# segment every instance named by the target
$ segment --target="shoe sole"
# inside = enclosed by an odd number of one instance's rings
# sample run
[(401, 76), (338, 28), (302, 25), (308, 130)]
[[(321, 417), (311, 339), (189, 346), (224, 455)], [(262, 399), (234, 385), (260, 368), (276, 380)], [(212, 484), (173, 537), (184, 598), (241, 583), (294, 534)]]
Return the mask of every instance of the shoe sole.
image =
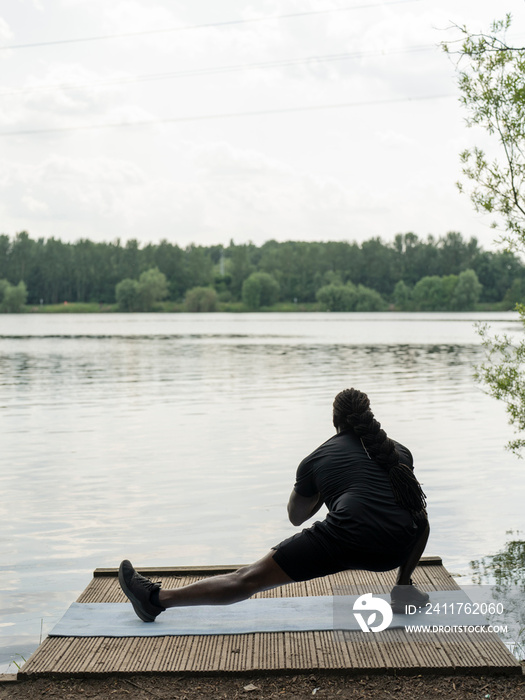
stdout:
[(140, 619), (144, 622), (154, 622), (155, 617), (150, 615), (144, 611), (141, 604), (129, 588), (124, 578), (124, 576), (121, 566), (118, 573), (118, 579), (121, 587), (124, 592), (130, 601), (133, 607), (135, 612)]

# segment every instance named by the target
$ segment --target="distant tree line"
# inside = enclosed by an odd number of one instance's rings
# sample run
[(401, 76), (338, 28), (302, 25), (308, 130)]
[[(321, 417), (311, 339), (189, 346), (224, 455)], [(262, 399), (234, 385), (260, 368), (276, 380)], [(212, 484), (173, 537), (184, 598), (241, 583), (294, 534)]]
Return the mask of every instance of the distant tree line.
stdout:
[(246, 307), (255, 309), (270, 306), (276, 302), (317, 303), (323, 308), (333, 310), (379, 310), (394, 304), (395, 308), (412, 310), (467, 309), (477, 302), (505, 302), (509, 309), (525, 298), (525, 267), (517, 256), (509, 252), (490, 252), (482, 250), (474, 237), (467, 241), (456, 231), (437, 239), (431, 236), (421, 240), (415, 233), (398, 234), (389, 244), (376, 237), (360, 244), (353, 242), (280, 242), (271, 240), (258, 247), (252, 243), (206, 246), (190, 245), (184, 248), (166, 240), (141, 246), (137, 240), (98, 243), (88, 240), (66, 243), (54, 238), (33, 240), (25, 231), (11, 237), (0, 235), (0, 278), (13, 287), (23, 282), (27, 291), (27, 304), (75, 302), (119, 303), (120, 309), (143, 310), (162, 299), (185, 303), (188, 310), (214, 310), (219, 302), (243, 302)]

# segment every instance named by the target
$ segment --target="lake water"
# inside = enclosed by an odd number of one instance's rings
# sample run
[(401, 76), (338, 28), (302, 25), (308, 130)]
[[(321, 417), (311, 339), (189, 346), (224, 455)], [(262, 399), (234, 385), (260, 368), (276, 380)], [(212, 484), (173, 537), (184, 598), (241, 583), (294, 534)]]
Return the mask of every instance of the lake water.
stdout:
[(426, 554), (441, 555), (448, 569), (468, 581), (469, 562), (502, 549), (509, 530), (523, 529), (523, 464), (503, 448), (513, 436), (502, 404), (487, 396), (473, 378), (473, 367), (484, 355), (473, 323), (488, 320), (495, 331), (522, 334), (516, 313), (493, 314), (141, 314), (0, 316), (1, 541), (0, 672), (29, 655), (90, 580), (95, 567), (115, 567), (125, 557), (140, 565), (241, 564), (255, 560), (295, 531), (286, 518), (286, 505), (299, 461), (332, 434), (331, 405), (336, 392), (353, 385), (369, 394), (375, 414), (390, 435), (410, 448), (428, 500), (431, 535)]

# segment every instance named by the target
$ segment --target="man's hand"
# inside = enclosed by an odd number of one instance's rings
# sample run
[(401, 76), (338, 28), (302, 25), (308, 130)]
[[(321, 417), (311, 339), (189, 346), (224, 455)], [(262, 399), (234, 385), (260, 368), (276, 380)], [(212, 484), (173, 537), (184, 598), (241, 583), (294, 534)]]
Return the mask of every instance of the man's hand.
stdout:
[(320, 509), (323, 504), (323, 500), (320, 493), (310, 497), (300, 496), (294, 489), (290, 496), (287, 508), (290, 522), (295, 526), (299, 526), (300, 525), (311, 517)]

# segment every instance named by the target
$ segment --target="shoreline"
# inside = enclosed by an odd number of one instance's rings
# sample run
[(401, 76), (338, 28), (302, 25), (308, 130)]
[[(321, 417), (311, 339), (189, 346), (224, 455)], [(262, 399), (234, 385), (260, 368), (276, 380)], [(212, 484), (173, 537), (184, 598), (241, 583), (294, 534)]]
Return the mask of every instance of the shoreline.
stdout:
[(517, 309), (511, 308), (504, 308), (501, 302), (492, 304), (479, 304), (473, 309), (469, 309), (452, 311), (448, 309), (435, 310), (431, 311), (396, 309), (392, 304), (389, 308), (379, 311), (369, 311), (365, 312), (355, 311), (344, 312), (338, 311), (327, 311), (320, 308), (318, 303), (305, 304), (283, 303), (257, 309), (250, 309), (240, 302), (224, 304), (219, 303), (218, 307), (215, 311), (203, 312), (190, 312), (185, 309), (183, 302), (165, 302), (147, 311), (128, 312), (119, 310), (117, 304), (107, 304), (74, 302), (70, 303), (65, 302), (61, 304), (43, 305), (28, 305), (23, 308), (20, 315), (35, 314), (39, 315), (52, 314), (108, 314), (121, 313), (148, 314), (152, 313), (159, 314), (210, 313), (219, 314), (237, 314), (302, 313), (308, 314), (313, 313), (333, 314), (352, 313), (356, 314), (363, 313), (377, 314), (381, 313), (394, 314), (400, 313), (407, 314), (427, 313), (431, 314), (448, 313), (480, 313), (484, 312), (515, 313)]

